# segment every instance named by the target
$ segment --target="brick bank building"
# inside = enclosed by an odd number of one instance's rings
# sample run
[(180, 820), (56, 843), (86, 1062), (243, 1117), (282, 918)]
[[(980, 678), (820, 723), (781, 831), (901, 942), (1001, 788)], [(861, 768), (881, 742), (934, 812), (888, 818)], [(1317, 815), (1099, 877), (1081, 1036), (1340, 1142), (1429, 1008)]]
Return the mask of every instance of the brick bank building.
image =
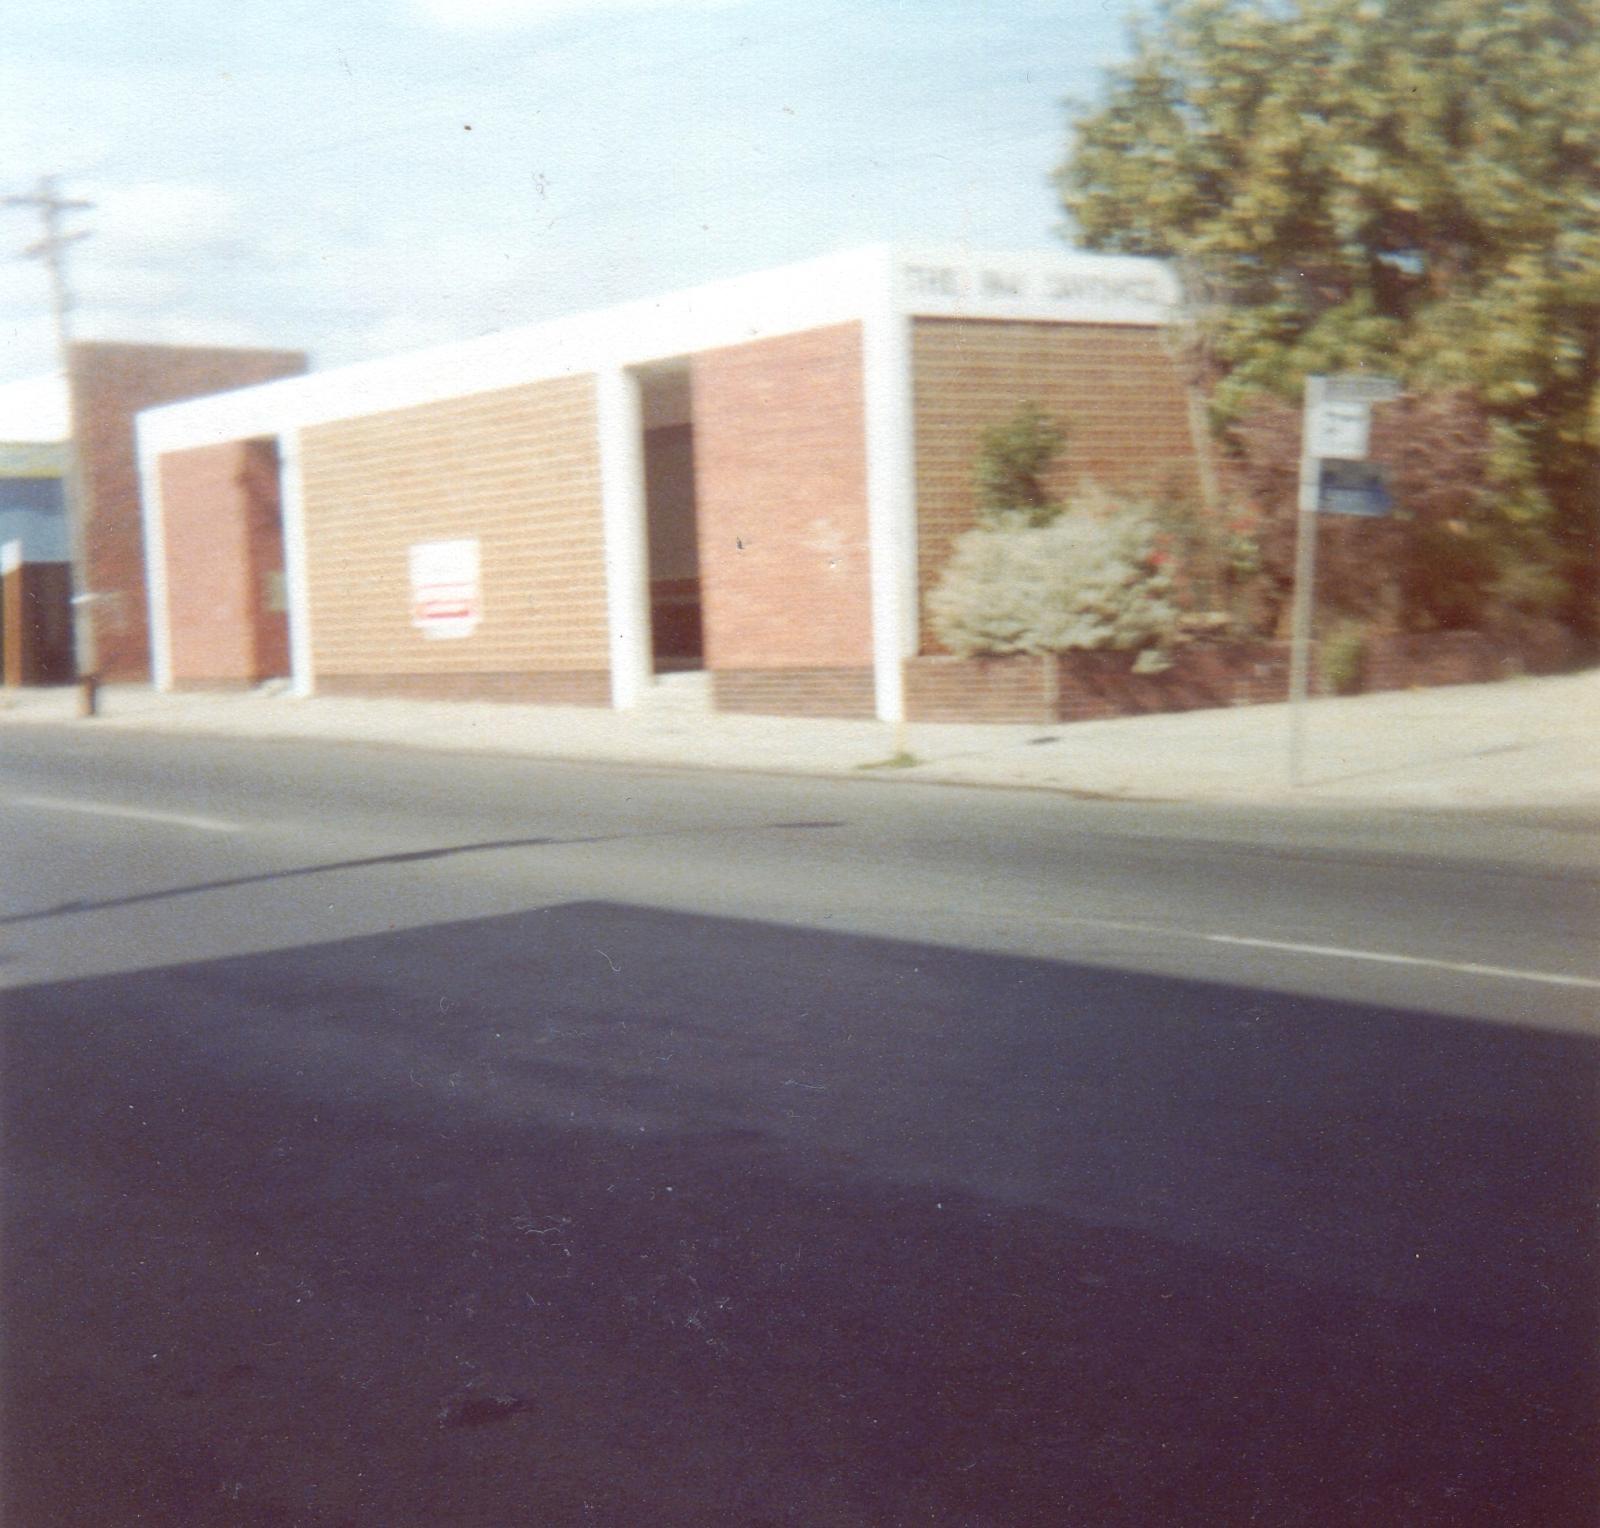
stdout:
[(1070, 473), (1129, 491), (1192, 486), (1195, 471), (1185, 394), (1162, 333), (1175, 293), (1164, 267), (1140, 258), (1071, 254), (973, 256), (873, 248), (400, 357), (296, 377), (144, 412), (137, 422), (153, 677), (161, 688), (249, 686), (282, 675), (300, 693), (482, 698), (634, 707), (669, 673), (703, 669), (717, 709), (894, 720), (926, 714), (940, 659), (923, 610), (955, 538), (973, 523), (972, 471), (980, 433), (1031, 399), (1067, 427)]

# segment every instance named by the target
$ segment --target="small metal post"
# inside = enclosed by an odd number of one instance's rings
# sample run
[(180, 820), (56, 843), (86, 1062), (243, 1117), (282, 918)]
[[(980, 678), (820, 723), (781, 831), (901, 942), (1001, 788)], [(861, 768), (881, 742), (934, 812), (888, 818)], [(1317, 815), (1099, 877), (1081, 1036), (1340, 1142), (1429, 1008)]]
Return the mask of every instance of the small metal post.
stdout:
[(1312, 452), (1310, 423), (1322, 399), (1324, 378), (1311, 376), (1306, 382), (1305, 419), (1300, 466), (1291, 629), (1289, 771), (1290, 786), (1298, 787), (1304, 783), (1305, 715), (1309, 686), (1309, 668), (1314, 614), (1319, 460)]

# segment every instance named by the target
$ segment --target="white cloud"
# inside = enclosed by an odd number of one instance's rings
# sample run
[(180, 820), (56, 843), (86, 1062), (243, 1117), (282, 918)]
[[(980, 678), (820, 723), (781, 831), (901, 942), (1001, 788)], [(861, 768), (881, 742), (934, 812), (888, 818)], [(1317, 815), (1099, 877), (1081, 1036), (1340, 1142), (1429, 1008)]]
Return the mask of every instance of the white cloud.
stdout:
[(179, 182), (146, 181), (90, 193), (96, 204), (94, 223), (96, 234), (118, 249), (193, 250), (194, 246), (236, 236), (242, 229), (239, 197), (227, 189), (201, 181)]
[(86, 247), (73, 267), (72, 286), (78, 310), (85, 313), (115, 308), (149, 313), (172, 307), (185, 296), (192, 282), (175, 260), (163, 262), (95, 259)]
[(67, 386), (63, 375), (51, 373), (0, 385), (0, 439), (21, 442), (65, 440), (70, 432)]
[(742, 0), (598, 0), (511, 0), (412, 0), (412, 10), (424, 21), (438, 28), (468, 31), (488, 31), (536, 27), (600, 12), (604, 13), (682, 10), (706, 11), (740, 3)]
[(92, 336), (97, 339), (209, 347), (283, 347), (284, 341), (264, 323), (219, 316), (167, 314), (154, 319), (143, 310), (127, 312), (109, 311), (101, 315)]

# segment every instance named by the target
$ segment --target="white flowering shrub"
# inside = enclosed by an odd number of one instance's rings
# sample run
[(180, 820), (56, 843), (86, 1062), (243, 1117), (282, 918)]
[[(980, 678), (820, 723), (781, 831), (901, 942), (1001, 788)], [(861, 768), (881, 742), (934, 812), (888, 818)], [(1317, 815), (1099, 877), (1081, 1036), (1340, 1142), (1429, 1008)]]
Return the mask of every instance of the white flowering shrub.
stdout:
[(1176, 635), (1179, 613), (1154, 513), (1140, 506), (1117, 509), (1099, 498), (1080, 499), (1047, 525), (1031, 525), (1026, 515), (1002, 516), (961, 536), (928, 603), (932, 625), (942, 644), (955, 655), (1046, 653), (1090, 649), (1163, 653)]

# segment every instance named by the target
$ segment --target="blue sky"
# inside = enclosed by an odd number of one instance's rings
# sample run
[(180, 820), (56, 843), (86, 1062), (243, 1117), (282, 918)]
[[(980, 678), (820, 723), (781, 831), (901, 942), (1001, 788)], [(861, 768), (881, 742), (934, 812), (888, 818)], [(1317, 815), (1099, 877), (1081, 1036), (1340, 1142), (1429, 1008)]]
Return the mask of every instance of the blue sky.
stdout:
[[(79, 337), (305, 347), (321, 367), (464, 337), (882, 239), (1024, 249), (1054, 245), (1061, 221), (1047, 180), (1065, 147), (1064, 97), (1092, 96), (1102, 69), (1124, 56), (1126, 0), (920, 0), (916, 3), (767, 0), (278, 0), (27, 0), (8, 13), (0, 80), (0, 191), (27, 191), (45, 171), (97, 206), (74, 224), (94, 231), (71, 255)], [(0, 210), (0, 382), (54, 365), (40, 264), (10, 257), (38, 236), (31, 213)]]

